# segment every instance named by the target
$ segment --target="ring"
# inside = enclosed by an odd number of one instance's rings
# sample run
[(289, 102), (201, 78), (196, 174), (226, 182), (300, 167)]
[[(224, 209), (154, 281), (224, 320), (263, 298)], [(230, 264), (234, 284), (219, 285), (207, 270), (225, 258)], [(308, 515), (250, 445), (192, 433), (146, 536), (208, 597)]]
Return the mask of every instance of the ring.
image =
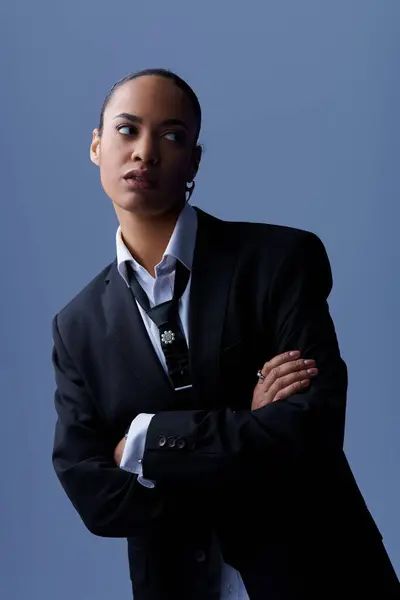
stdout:
[(265, 379), (265, 377), (262, 373), (261, 370), (258, 370), (257, 375), (258, 379), (262, 381), (266, 380)]

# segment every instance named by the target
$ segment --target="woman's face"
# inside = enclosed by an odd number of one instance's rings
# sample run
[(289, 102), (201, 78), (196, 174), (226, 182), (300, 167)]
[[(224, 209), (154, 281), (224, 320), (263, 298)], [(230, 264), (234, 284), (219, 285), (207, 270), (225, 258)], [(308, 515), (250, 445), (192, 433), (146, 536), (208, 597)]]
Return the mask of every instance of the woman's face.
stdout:
[(195, 177), (200, 162), (201, 152), (200, 147), (196, 147), (197, 124), (195, 115), (189, 100), (185, 94), (173, 81), (157, 76), (143, 76), (126, 83), (115, 91), (105, 111), (103, 131), (100, 138), (97, 129), (93, 131), (93, 139), (91, 147), (91, 158), (100, 168), (101, 183), (106, 193), (112, 200), (118, 213), (120, 209), (149, 216), (162, 214), (184, 201), (186, 184)]

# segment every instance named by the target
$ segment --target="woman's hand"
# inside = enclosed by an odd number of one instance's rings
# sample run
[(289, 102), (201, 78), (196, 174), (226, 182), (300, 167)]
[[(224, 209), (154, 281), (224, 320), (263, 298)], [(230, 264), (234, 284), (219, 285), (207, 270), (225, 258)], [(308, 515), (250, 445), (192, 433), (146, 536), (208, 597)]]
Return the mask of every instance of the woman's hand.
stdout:
[(123, 454), (125, 447), (126, 442), (126, 438), (124, 437), (118, 444), (115, 449), (114, 452), (114, 459), (117, 466), (120, 466), (122, 459)]
[(264, 365), (260, 372), (262, 376), (256, 385), (253, 394), (251, 409), (254, 410), (276, 401), (285, 399), (303, 390), (307, 390), (310, 384), (310, 380), (318, 374), (318, 370), (315, 366), (315, 361), (311, 359), (301, 359), (299, 350), (284, 353), (273, 358)]

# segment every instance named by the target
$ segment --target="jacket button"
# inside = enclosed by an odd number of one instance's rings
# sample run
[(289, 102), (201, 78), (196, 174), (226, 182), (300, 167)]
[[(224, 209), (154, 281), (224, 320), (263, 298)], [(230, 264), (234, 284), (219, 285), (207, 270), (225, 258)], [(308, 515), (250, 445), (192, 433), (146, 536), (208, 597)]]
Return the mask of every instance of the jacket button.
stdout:
[(159, 437), (158, 442), (158, 446), (161, 447), (165, 446), (167, 442), (167, 441), (166, 437), (162, 435), (162, 436)]
[(176, 442), (177, 447), (180, 449), (184, 448), (186, 444), (186, 442), (184, 438), (178, 438)]
[(173, 448), (174, 448), (176, 443), (176, 439), (174, 437), (170, 437), (167, 439), (167, 443), (168, 447)]
[(201, 563), (205, 561), (206, 557), (206, 555), (204, 551), (202, 550), (198, 550), (196, 553), (195, 558), (196, 562), (197, 562)]

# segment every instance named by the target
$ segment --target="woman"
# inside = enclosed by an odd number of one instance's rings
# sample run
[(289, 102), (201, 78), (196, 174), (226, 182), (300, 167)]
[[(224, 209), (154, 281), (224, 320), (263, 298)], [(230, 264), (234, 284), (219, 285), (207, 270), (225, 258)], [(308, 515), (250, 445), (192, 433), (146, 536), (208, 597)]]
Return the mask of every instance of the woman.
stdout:
[[(379, 598), (397, 597), (399, 586), (377, 530), (363, 502), (343, 453), (343, 440), (347, 376), (326, 301), (332, 285), (329, 262), (321, 241), (313, 234), (289, 228), (219, 220), (188, 204), (202, 156), (198, 143), (202, 113), (197, 97), (187, 84), (170, 71), (150, 70), (131, 75), (116, 84), (105, 100), (90, 149), (91, 159), (99, 167), (102, 186), (113, 203), (119, 223), (116, 242), (116, 259), (53, 318), (57, 422), (53, 456), (54, 468), (65, 490), (88, 529), (97, 536), (127, 537), (131, 578), (135, 599), (283, 599), (325, 597), (379, 590)], [(359, 554), (366, 571), (354, 567), (353, 554)]]

